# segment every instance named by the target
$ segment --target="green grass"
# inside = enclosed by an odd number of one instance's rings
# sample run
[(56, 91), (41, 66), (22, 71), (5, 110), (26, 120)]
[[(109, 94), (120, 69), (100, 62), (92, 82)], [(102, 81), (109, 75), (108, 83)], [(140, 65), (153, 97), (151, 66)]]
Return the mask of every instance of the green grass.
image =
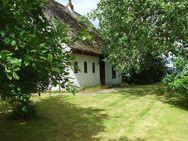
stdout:
[(58, 95), (51, 96), (47, 95), (43, 95), (40, 97), (34, 97), (33, 100), (35, 101), (39, 117), (37, 120), (29, 121), (11, 121), (7, 119), (7, 115), (0, 113), (0, 141), (94, 141), (144, 141), (188, 141), (188, 111), (172, 104), (167, 101), (164, 96), (157, 96), (159, 85), (148, 85), (146, 86), (134, 86), (126, 88), (118, 88), (116, 92), (94, 96), (90, 96), (78, 95), (74, 96)]

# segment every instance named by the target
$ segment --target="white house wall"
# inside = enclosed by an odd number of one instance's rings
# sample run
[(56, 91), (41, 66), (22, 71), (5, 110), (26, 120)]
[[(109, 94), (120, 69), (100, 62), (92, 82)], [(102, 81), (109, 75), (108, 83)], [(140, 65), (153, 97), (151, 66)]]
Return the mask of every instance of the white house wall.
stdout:
[[(92, 56), (86, 55), (74, 54), (76, 58), (75, 61), (79, 63), (78, 64), (80, 71), (78, 73), (74, 73), (74, 70), (72, 69), (70, 69), (70, 77), (74, 79), (70, 80), (73, 82), (73, 86), (74, 85), (81, 88), (89, 87), (94, 86), (100, 85), (100, 68), (99, 61), (100, 61), (99, 57)], [(87, 73), (84, 72), (84, 62), (87, 62)], [(95, 63), (95, 73), (93, 73), (92, 68), (92, 63)]]
[[(84, 88), (101, 85), (100, 80), (100, 58), (95, 56), (85, 55), (78, 54), (74, 54), (75, 56), (75, 62), (77, 62), (79, 67), (80, 71), (77, 73), (74, 72), (73, 68), (69, 68), (70, 71), (68, 72), (70, 73), (69, 76), (70, 77), (72, 82), (73, 82), (73, 85), (78, 87), (82, 89), (83, 88)], [(112, 85), (121, 84), (122, 82), (122, 78), (120, 74), (116, 71), (116, 78), (113, 79), (112, 76), (112, 67), (110, 64), (106, 63), (105, 64), (105, 85)], [(87, 73), (84, 72), (84, 62), (87, 62)], [(59, 90), (59, 86), (55, 87), (52, 87), (53, 92), (54, 91), (58, 91)], [(95, 63), (95, 73), (93, 73), (92, 68), (92, 63)], [(72, 63), (74, 63), (73, 61)]]
[(120, 75), (121, 74), (116, 71), (116, 78), (112, 78), (112, 66), (110, 64), (106, 63), (105, 64), (105, 84), (108, 85), (117, 85), (122, 83), (122, 76)]

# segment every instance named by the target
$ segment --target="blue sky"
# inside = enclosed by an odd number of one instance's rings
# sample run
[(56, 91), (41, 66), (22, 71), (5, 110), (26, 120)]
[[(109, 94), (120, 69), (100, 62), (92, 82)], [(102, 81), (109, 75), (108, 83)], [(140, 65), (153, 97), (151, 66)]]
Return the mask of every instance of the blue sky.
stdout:
[[(83, 15), (85, 15), (90, 12), (97, 7), (97, 2), (98, 4), (100, 0), (72, 0), (72, 2), (74, 6), (74, 10), (80, 14)], [(67, 5), (68, 1), (69, 0), (55, 0), (58, 2), (64, 5)], [(94, 27), (98, 27), (98, 21), (92, 21), (92, 23), (96, 26)]]

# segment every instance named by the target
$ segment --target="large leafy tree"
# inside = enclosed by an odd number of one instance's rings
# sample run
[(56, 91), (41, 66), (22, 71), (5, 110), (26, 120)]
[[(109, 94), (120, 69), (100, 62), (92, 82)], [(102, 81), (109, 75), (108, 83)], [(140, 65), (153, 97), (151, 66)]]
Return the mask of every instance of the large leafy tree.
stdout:
[[(188, 47), (188, 0), (138, 0), (101, 0), (98, 5), (97, 9), (92, 13), (92, 17), (100, 19), (99, 20), (100, 31), (105, 42), (103, 48), (103, 53), (107, 56), (107, 60), (111, 63), (119, 68), (123, 72), (129, 75), (133, 69), (139, 71), (143, 69), (142, 60), (148, 61), (142, 57), (150, 55), (155, 58), (159, 58), (166, 59), (173, 56), (178, 56), (185, 57), (188, 53), (186, 48)], [(155, 63), (152, 64), (155, 66)]]
[(4, 99), (8, 100), (13, 107), (16, 114), (23, 116), (32, 115), (33, 109), (30, 100), (30, 94), (34, 92), (40, 92), (47, 89), (49, 85), (56, 85), (61, 81), (62, 87), (69, 88), (68, 74), (67, 69), (70, 64), (71, 57), (69, 52), (65, 51), (64, 44), (69, 43), (69, 39), (67, 37), (67, 31), (66, 27), (56, 20), (54, 19), (53, 23), (46, 18), (44, 14), (44, 10), (46, 1), (42, 0), (18, 0), (14, 1), (10, 0), (1, 0), (0, 3), (0, 96)]

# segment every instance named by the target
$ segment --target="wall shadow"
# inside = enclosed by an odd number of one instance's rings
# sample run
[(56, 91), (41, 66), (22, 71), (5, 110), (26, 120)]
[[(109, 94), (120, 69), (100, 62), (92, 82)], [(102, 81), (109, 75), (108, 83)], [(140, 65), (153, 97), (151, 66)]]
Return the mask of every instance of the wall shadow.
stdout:
[(95, 140), (94, 137), (96, 135), (100, 132), (104, 130), (103, 121), (108, 118), (107, 115), (100, 113), (104, 110), (100, 109), (86, 108), (82, 108), (77, 105), (73, 105), (66, 100), (64, 96), (57, 96), (55, 97), (51, 97), (47, 99), (42, 100), (36, 103), (38, 114), (39, 112), (39, 119), (32, 121), (17, 121), (16, 123), (7, 119), (0, 115), (0, 123), (3, 123), (3, 125), (0, 125), (0, 140), (3, 141), (91, 141)]

